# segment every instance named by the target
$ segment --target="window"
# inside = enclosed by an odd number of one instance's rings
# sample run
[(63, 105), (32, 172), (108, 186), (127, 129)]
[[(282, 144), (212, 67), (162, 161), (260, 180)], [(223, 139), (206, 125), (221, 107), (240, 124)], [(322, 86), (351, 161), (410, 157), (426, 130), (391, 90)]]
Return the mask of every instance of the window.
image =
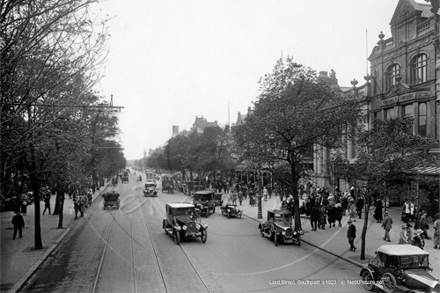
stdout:
[(419, 116), (418, 131), (419, 135), (424, 136), (426, 136), (427, 130), (426, 124), (427, 122), (427, 112), (426, 103), (419, 103)]
[(413, 84), (417, 84), (422, 83), (427, 81), (427, 67), (428, 63), (427, 60), (427, 55), (425, 54), (421, 54), (413, 58), (413, 59), (410, 65), (411, 73), (411, 83)]
[(400, 65), (398, 64), (391, 64), (386, 71), (386, 75), (385, 79), (386, 85), (385, 83), (386, 90), (390, 90), (393, 85), (396, 84), (396, 76), (400, 75)]
[(411, 104), (406, 105), (402, 106), (402, 118), (413, 117), (413, 105)]
[[(413, 117), (413, 105), (411, 104), (406, 105), (402, 106), (402, 114), (401, 116), (402, 118)], [(412, 127), (407, 130), (408, 135), (409, 134), (413, 134), (413, 130)]]
[(394, 109), (395, 108), (389, 108), (384, 110), (385, 114), (385, 120), (389, 120), (390, 119), (395, 118)]

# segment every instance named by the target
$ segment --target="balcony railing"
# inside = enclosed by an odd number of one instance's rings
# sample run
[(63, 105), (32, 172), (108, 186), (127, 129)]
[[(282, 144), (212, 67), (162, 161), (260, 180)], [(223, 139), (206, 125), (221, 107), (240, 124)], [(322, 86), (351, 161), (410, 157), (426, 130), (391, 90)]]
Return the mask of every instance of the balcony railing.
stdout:
[(419, 36), (427, 32), (428, 30), (429, 32), (430, 26), (430, 22), (428, 22), (430, 21), (426, 22), (418, 26), (417, 27), (417, 36)]

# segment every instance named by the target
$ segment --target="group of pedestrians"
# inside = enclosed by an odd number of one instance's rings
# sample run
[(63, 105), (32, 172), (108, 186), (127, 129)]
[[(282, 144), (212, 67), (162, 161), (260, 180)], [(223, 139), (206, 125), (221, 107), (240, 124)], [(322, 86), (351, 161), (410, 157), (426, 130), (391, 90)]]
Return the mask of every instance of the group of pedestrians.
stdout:
[(74, 207), (75, 215), (75, 219), (79, 218), (78, 217), (78, 213), (80, 213), (80, 216), (83, 217), (84, 215), (85, 210), (92, 205), (92, 200), (93, 200), (91, 192), (90, 191), (86, 193), (88, 194), (76, 195), (74, 195), (73, 198)]

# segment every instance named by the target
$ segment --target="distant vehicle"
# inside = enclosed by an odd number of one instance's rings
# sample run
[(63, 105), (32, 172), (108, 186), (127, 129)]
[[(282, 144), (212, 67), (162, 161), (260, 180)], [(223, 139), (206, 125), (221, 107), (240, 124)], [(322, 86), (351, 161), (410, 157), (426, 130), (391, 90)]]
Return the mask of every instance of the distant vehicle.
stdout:
[(129, 183), (129, 179), (128, 176), (124, 176), (126, 175), (122, 176), (121, 181), (123, 183)]
[(166, 217), (163, 221), (163, 228), (167, 235), (172, 235), (176, 244), (179, 246), (181, 239), (188, 237), (200, 237), (203, 243), (205, 243), (207, 239), (208, 233), (208, 226), (201, 221), (201, 217), (196, 213), (195, 206), (189, 203), (167, 203), (165, 208), (166, 210)]
[(220, 208), (223, 204), (223, 198), (222, 200), (223, 194), (221, 193), (216, 192), (215, 194), (214, 192), (214, 198), (215, 206), (220, 206)]
[(106, 210), (108, 208), (115, 209), (119, 209), (120, 204), (120, 200), (119, 198), (120, 194), (113, 191), (114, 192), (108, 193), (104, 193), (102, 196), (104, 200), (103, 202), (104, 204), (104, 210)]
[(229, 220), (230, 217), (236, 217), (241, 218), (242, 216), (243, 211), (242, 211), (238, 209), (236, 204), (226, 204), (225, 206), (221, 206), (221, 214), (227, 216)]
[(215, 213), (215, 206), (216, 208), (214, 197), (215, 191), (208, 190), (204, 190), (202, 191), (198, 191), (193, 194), (193, 203), (196, 208), (196, 211), (200, 214), (204, 215), (205, 217), (209, 217), (210, 212)]
[(288, 243), (296, 243), (299, 247), (301, 244), (301, 235), (304, 234), (302, 230), (294, 230), (292, 227), (292, 215), (290, 211), (284, 210), (268, 210), (267, 213), (267, 221), (264, 223), (260, 223), (259, 226), (262, 238), (265, 236), (275, 241), (275, 246), (277, 246), (279, 242)]
[(143, 193), (145, 197), (157, 197), (157, 192), (156, 185), (155, 183), (150, 181), (149, 183), (148, 180), (145, 184), (145, 189), (144, 187)]
[(373, 291), (376, 287), (386, 292), (440, 292), (439, 279), (434, 278), (429, 272), (433, 270), (429, 266), (429, 253), (413, 245), (399, 244), (401, 245), (382, 245), (377, 249), (375, 257), (370, 259), (368, 265), (361, 270), (360, 274), (362, 277), (363, 285), (366, 290)]

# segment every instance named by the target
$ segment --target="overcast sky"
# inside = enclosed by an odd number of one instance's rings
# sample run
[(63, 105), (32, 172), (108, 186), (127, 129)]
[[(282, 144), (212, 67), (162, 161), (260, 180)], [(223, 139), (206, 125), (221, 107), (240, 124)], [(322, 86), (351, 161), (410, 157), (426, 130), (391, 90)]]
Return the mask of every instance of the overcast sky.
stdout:
[(190, 129), (197, 116), (226, 125), (228, 121), (228, 102), (231, 123), (235, 123), (238, 112), (245, 113), (259, 94), (258, 80), (265, 74), (271, 72), (277, 60), (282, 57), (293, 56), (295, 62), (311, 67), (318, 72), (334, 70), (341, 86), (350, 86), (350, 81), (355, 78), (362, 84), (367, 71), (366, 57), (377, 43), (380, 31), (384, 32), (386, 38), (391, 37), (389, 23), (399, 0), (317, 0), (313, 1), (283, 0), (221, 0), (217, 1), (203, 0), (109, 0), (98, 4), (103, 13), (115, 18), (109, 24), (109, 54), (105, 70), (106, 74), (96, 88), (108, 101), (113, 93), (114, 105), (125, 107), (119, 115), (119, 125), (122, 132), (120, 138), (126, 159), (138, 159), (142, 157), (144, 149), (148, 150), (164, 145), (171, 136), (173, 125), (178, 125), (181, 130)]

